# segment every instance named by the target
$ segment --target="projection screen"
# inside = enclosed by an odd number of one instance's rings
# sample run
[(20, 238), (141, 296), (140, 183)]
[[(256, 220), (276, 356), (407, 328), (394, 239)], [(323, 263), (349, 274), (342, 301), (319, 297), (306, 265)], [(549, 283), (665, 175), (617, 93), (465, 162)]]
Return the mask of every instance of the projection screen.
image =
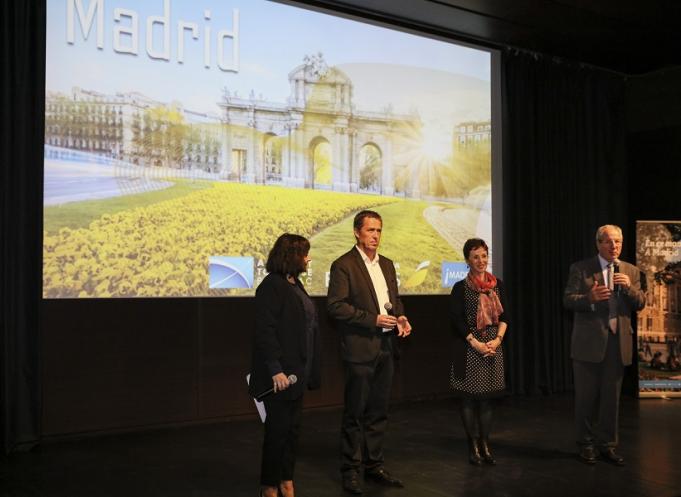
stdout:
[(352, 218), (360, 209), (376, 209), (384, 219), (381, 253), (395, 261), (402, 294), (443, 294), (467, 272), (460, 249), (467, 238), (480, 235), (492, 246), (492, 122), (491, 55), (489, 51), (266, 0), (48, 0), (44, 164), (43, 298), (187, 297), (252, 295), (265, 274), (265, 260), (275, 239), (286, 231), (310, 238), (312, 263), (302, 279), (311, 295), (326, 295), (330, 262), (353, 246)]

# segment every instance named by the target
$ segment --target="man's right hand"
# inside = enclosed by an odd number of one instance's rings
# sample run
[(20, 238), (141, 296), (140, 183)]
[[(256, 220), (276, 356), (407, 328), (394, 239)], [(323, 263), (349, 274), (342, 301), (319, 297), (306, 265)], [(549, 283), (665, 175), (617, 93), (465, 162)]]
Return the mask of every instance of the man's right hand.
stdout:
[(278, 373), (272, 377), (273, 381), (273, 388), (275, 393), (286, 389), (290, 386), (290, 382), (287, 376), (283, 373)]
[(590, 303), (594, 303), (607, 300), (610, 298), (612, 292), (607, 286), (603, 285), (599, 285), (598, 282), (594, 282), (594, 284), (589, 293), (589, 299)]
[(397, 324), (397, 317), (389, 315), (379, 314), (376, 319), (376, 326), (382, 328), (394, 328)]

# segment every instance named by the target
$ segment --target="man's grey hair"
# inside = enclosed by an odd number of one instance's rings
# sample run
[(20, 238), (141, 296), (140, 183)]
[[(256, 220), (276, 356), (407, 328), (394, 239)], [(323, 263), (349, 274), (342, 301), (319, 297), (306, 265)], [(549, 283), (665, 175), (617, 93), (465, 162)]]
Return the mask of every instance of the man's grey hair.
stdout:
[(623, 238), (622, 230), (619, 226), (610, 224), (605, 225), (601, 226), (597, 229), (596, 234), (596, 242), (597, 244), (601, 242), (604, 235), (605, 231), (609, 230), (613, 230), (618, 232), (619, 236)]

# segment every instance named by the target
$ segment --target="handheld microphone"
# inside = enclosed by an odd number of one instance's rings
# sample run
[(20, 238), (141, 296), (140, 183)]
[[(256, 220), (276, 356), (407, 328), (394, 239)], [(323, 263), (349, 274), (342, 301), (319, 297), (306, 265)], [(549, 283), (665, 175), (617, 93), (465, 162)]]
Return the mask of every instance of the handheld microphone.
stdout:
[[(256, 401), (260, 401), (266, 397), (274, 393), (274, 386), (273, 386), (268, 389), (258, 394), (254, 397)], [(288, 380), (292, 386), (294, 384), (297, 382), (297, 376), (293, 374), (292, 374), (288, 376)]]
[[(619, 261), (620, 260), (616, 259), (613, 262), (613, 274), (621, 273), (620, 272), (620, 266)], [(621, 285), (619, 284), (614, 284), (613, 288), (616, 295), (619, 295), (621, 291)]]
[[(388, 301), (384, 304), (384, 308), (389, 316), (393, 316), (394, 318), (394, 309), (392, 303)], [(393, 326), (389, 328), (383, 328), (383, 332), (385, 333), (389, 332), (386, 330), (393, 330), (396, 328)]]

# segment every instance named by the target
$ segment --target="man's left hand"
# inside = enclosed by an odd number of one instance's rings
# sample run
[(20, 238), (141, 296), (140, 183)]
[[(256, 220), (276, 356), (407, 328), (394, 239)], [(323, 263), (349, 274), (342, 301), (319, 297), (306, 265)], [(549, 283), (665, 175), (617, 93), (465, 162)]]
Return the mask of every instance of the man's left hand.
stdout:
[(629, 276), (623, 273), (614, 273), (613, 276), (613, 283), (617, 285), (621, 285), (624, 288), (628, 288), (631, 286), (631, 282)]
[(406, 316), (403, 315), (397, 318), (397, 333), (399, 337), (404, 337), (408, 336), (411, 332), (412, 328)]

